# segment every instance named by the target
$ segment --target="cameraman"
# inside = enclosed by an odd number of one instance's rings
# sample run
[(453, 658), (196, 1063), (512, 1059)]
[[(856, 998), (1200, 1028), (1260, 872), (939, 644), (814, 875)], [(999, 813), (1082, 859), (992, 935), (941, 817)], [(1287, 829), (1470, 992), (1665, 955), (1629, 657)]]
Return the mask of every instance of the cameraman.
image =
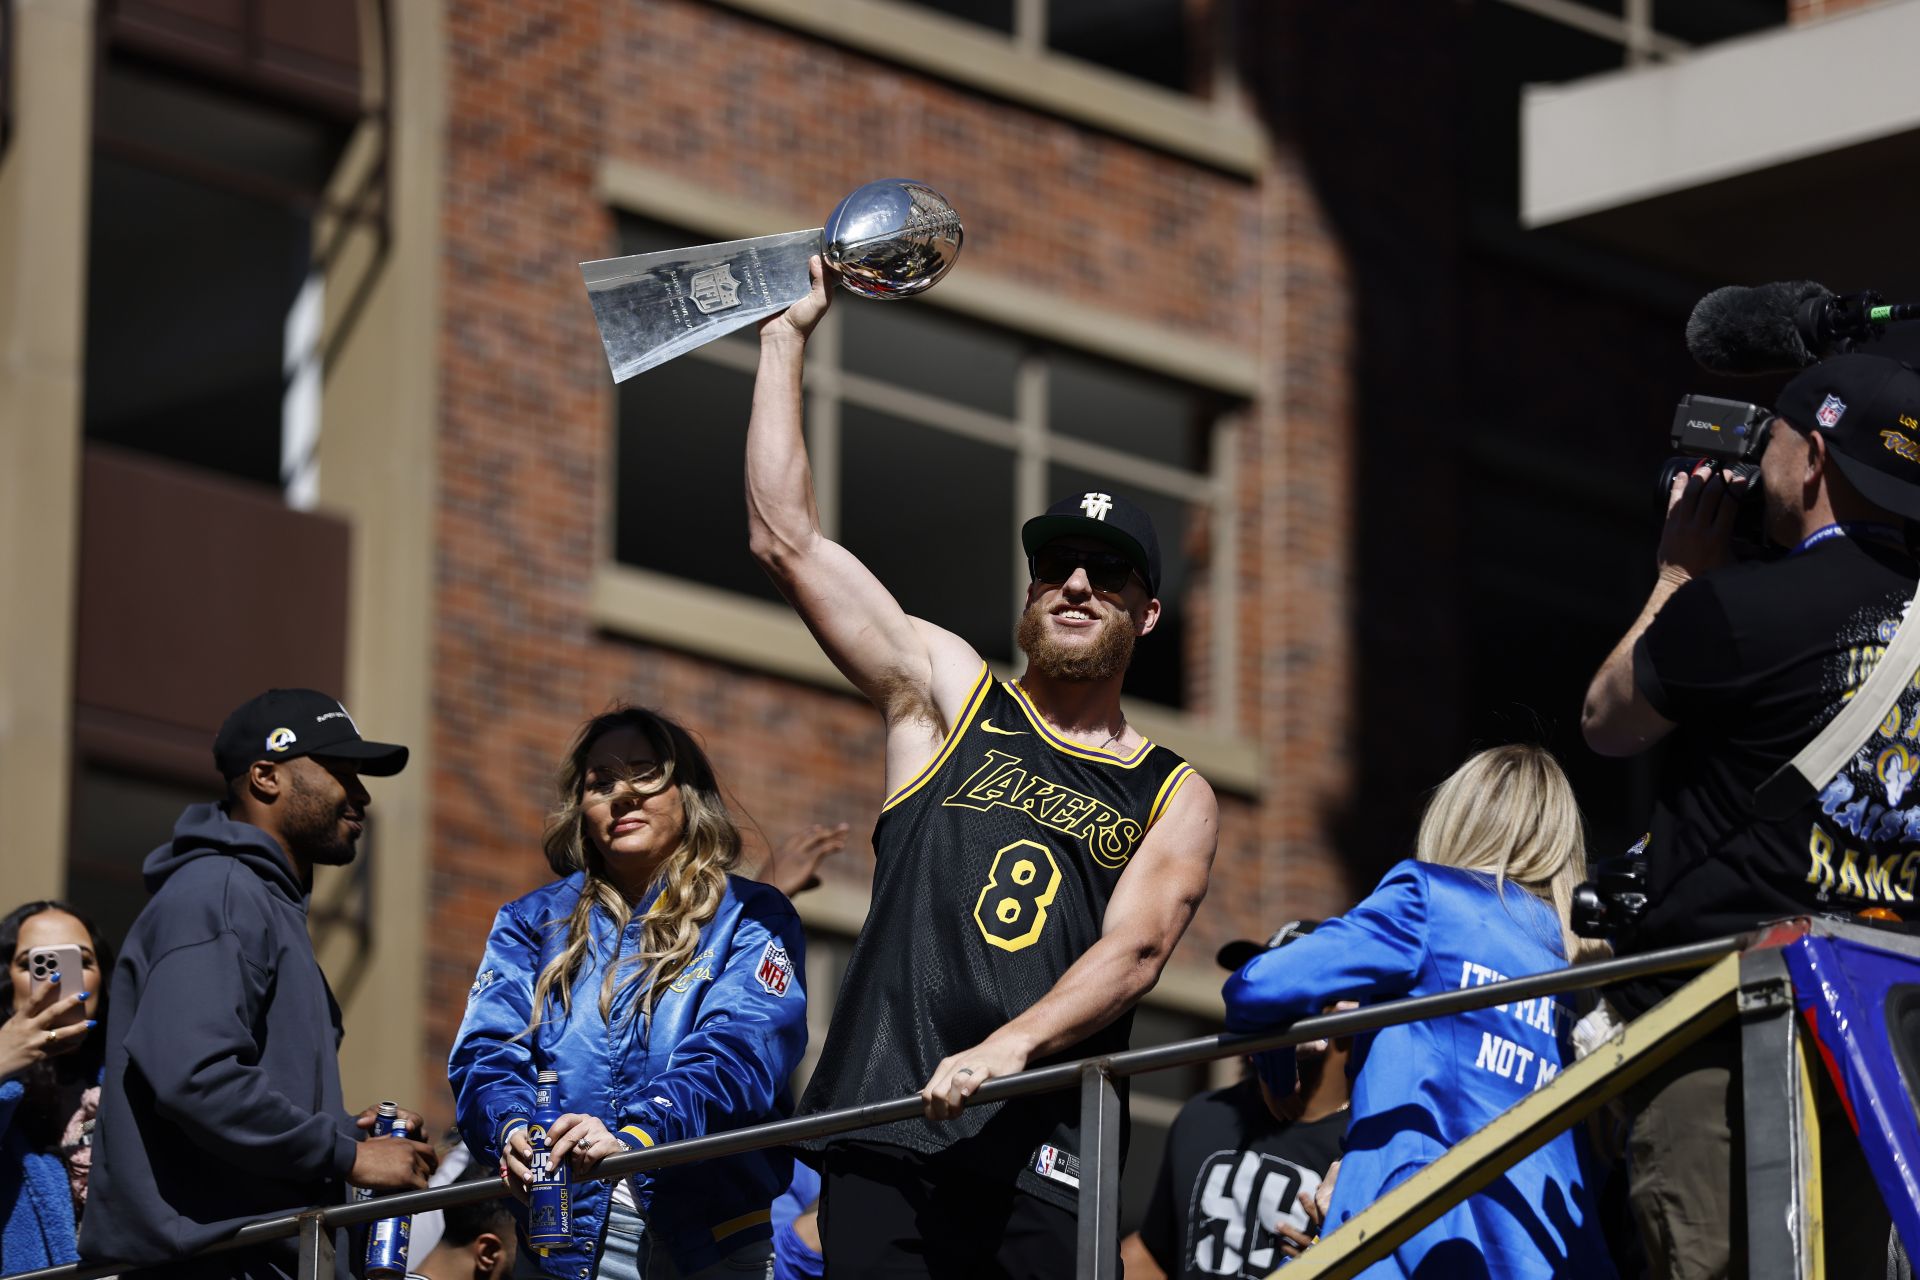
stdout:
[[(1673, 738), (1659, 775), (1646, 852), (1648, 907), (1622, 951), (1651, 950), (1738, 931), (1777, 917), (1906, 904), (1920, 885), (1920, 787), (1910, 787), (1920, 755), (1920, 690), (1905, 688), (1896, 709), (1821, 794), (1788, 819), (1767, 821), (1753, 811), (1754, 790), (1816, 735), (1863, 682), (1895, 632), (1920, 572), (1908, 548), (1906, 520), (1920, 518), (1920, 373), (1877, 355), (1844, 355), (1804, 370), (1782, 390), (1758, 465), (1765, 536), (1787, 552), (1771, 561), (1731, 563), (1728, 546), (1740, 489), (1728, 474), (1703, 467), (1676, 479), (1658, 551), (1658, 577), (1649, 602), (1593, 678), (1582, 715), (1585, 739), (1600, 754), (1626, 757)], [(1631, 1202), (1657, 1277), (1721, 1276), (1745, 1272), (1739, 1033), (1731, 1027), (1681, 1055), (1630, 1092)], [(1686, 981), (1679, 975), (1622, 984), (1609, 999), (1626, 1017), (1636, 1017)], [(1872, 1233), (1828, 1230), (1829, 1274), (1864, 1275), (1879, 1271), (1884, 1256), (1867, 1249), (1858, 1261), (1832, 1259), (1834, 1247), (1872, 1244)], [(1829, 1176), (1827, 1204), (1879, 1208), (1873, 1183), (1837, 1188)]]

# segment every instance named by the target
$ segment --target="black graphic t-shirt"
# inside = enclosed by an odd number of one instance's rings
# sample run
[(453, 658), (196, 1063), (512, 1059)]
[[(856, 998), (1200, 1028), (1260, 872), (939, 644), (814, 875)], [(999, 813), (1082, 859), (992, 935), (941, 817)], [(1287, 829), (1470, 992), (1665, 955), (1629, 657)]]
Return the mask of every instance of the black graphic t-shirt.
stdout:
[(1173, 1280), (1197, 1277), (1266, 1277), (1285, 1262), (1275, 1227), (1282, 1221), (1304, 1232), (1308, 1221), (1297, 1200), (1301, 1192), (1312, 1194), (1339, 1153), (1349, 1114), (1344, 1110), (1312, 1122), (1289, 1124), (1272, 1117), (1251, 1079), (1192, 1099), (1175, 1120), (1140, 1231), (1143, 1245)]
[[(1753, 791), (1810, 740), (1863, 684), (1895, 633), (1916, 585), (1916, 563), (1903, 549), (1881, 536), (1828, 536), (1783, 560), (1730, 566), (1687, 583), (1666, 603), (1635, 647), (1635, 683), (1656, 711), (1677, 725), (1659, 769), (1647, 851), (1651, 905), (1629, 950), (1650, 950), (1739, 931), (1768, 919), (1812, 912), (1855, 912), (1875, 905), (1909, 908), (1920, 888), (1920, 686), (1909, 686), (1875, 733), (1818, 797), (1788, 819), (1768, 822), (1753, 814)], [(1634, 1016), (1685, 982), (1685, 973), (1626, 985), (1620, 1002)]]

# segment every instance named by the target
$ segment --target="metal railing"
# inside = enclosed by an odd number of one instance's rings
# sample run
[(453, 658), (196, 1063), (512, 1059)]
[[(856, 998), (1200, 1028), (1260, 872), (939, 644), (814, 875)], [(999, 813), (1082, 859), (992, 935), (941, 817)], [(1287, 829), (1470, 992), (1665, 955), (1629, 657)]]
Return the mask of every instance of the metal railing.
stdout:
[[(1390, 1026), (1655, 975), (1704, 968), (1742, 949), (1750, 935), (1734, 935), (1684, 946), (1298, 1020), (1283, 1030), (1258, 1034), (1220, 1034), (1041, 1067), (986, 1082), (971, 1096), (971, 1106), (1078, 1086), (1082, 1103), (1077, 1274), (1084, 1280), (1112, 1280), (1118, 1273), (1121, 1108), (1116, 1079), (1333, 1037), (1346, 1037)], [(257, 1220), (203, 1253), (215, 1253), (298, 1237), (300, 1280), (332, 1280), (333, 1229), (478, 1202), (508, 1194), (502, 1181), (486, 1180), (297, 1211)], [(604, 1160), (594, 1176), (611, 1179), (670, 1166), (840, 1134), (921, 1115), (924, 1105), (917, 1094), (654, 1146)], [(10, 1276), (7, 1280), (85, 1280), (138, 1273), (123, 1266), (71, 1264)], [(1365, 1263), (1357, 1256), (1337, 1274), (1350, 1274)]]

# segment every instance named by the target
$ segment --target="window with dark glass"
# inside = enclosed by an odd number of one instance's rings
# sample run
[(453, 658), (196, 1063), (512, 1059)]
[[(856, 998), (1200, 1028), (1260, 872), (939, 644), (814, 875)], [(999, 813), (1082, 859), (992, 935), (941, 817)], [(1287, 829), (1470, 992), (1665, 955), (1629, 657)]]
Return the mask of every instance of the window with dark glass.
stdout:
[(283, 405), (288, 379), (288, 315), (314, 267), (313, 224), (318, 197), (343, 150), (350, 129), (343, 121), (279, 106), (124, 59), (108, 58), (99, 71), (91, 186), (87, 296), (85, 426), (87, 437), (273, 485), (282, 480)]

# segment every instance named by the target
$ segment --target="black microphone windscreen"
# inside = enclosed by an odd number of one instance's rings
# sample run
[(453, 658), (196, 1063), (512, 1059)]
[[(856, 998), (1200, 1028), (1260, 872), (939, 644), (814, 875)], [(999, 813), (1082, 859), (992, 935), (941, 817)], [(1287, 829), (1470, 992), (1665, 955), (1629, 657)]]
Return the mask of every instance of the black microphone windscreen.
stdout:
[(1811, 281), (1777, 282), (1755, 287), (1727, 286), (1706, 294), (1696, 305), (1685, 328), (1688, 351), (1700, 365), (1712, 372), (1731, 375), (1750, 375), (1797, 370), (1814, 363), (1816, 359), (1798, 325), (1798, 311), (1807, 300), (1832, 296), (1829, 290)]

